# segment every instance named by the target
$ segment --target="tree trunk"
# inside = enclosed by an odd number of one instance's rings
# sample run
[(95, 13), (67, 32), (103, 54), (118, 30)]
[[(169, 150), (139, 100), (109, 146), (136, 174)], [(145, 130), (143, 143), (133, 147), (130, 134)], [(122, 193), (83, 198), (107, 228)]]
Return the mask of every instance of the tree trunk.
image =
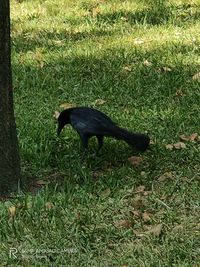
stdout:
[(11, 65), (11, 55), (10, 32), (10, 5), (9, 0), (0, 0), (0, 196), (4, 196), (8, 194), (17, 190), (19, 182), (20, 174), (20, 162), (18, 144), (16, 129), (13, 106), (12, 78)]

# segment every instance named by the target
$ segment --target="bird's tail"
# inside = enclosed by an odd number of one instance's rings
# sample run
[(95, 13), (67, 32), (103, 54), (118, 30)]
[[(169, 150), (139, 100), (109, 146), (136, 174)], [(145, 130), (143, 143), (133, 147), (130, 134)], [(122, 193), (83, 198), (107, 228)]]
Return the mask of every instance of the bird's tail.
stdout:
[(113, 137), (117, 139), (123, 140), (129, 144), (129, 145), (133, 146), (136, 150), (144, 152), (148, 147), (150, 142), (150, 139), (148, 135), (137, 133), (132, 133), (124, 129), (117, 126), (113, 127), (112, 126), (109, 130), (109, 134), (108, 135)]

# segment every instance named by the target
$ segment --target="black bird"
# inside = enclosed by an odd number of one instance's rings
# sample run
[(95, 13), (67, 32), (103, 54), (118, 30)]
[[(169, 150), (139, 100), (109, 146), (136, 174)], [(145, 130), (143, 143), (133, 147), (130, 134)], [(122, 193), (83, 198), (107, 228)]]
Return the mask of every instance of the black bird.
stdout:
[(146, 134), (132, 133), (125, 129), (118, 127), (108, 116), (101, 112), (95, 109), (86, 107), (76, 107), (74, 108), (70, 108), (65, 110), (61, 112), (58, 118), (58, 127), (57, 134), (59, 135), (63, 128), (66, 124), (70, 124), (76, 130), (79, 135), (83, 145), (84, 150), (86, 151), (88, 147), (88, 141), (92, 136), (96, 136), (98, 141), (98, 147), (97, 154), (102, 147), (103, 143), (104, 136), (111, 137), (118, 139), (123, 140), (136, 149), (136, 150), (144, 152), (149, 146), (150, 139)]

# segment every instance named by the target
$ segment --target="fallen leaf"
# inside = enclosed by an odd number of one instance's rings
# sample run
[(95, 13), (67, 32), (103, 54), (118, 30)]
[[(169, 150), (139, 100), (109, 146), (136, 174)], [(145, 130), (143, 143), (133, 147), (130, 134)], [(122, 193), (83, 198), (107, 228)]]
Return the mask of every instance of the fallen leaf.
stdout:
[(194, 133), (188, 136), (184, 135), (180, 135), (180, 139), (183, 141), (198, 141), (198, 134), (196, 133)]
[(150, 140), (150, 145), (154, 145), (156, 142), (152, 140)]
[(200, 81), (200, 72), (199, 72), (194, 75), (192, 77), (193, 80), (196, 80)]
[(171, 172), (165, 172), (165, 173), (161, 175), (158, 179), (158, 181), (161, 181), (162, 182), (168, 179), (172, 179), (173, 175), (173, 173)]
[(129, 157), (128, 160), (132, 165), (136, 166), (140, 165), (141, 161), (142, 163), (142, 158), (141, 157), (133, 156), (131, 157)]
[(178, 142), (174, 144), (168, 144), (164, 147), (166, 147), (166, 149), (170, 150), (177, 149), (178, 150), (187, 148), (186, 147), (186, 145), (182, 142)]
[(57, 120), (60, 114), (60, 112), (56, 111), (55, 110), (53, 117)]
[(137, 236), (135, 237), (142, 238), (146, 235), (145, 234), (134, 230), (134, 234)]
[(129, 71), (133, 71), (132, 70), (131, 66), (125, 66), (124, 65), (123, 70), (131, 72)]
[(92, 103), (95, 105), (102, 105), (108, 101), (101, 99), (97, 99)]
[(115, 222), (115, 225), (118, 227), (131, 228), (133, 225), (133, 223), (127, 220), (119, 220)]
[(167, 67), (163, 67), (163, 71), (166, 72), (171, 72), (173, 70), (171, 68)]
[(110, 195), (111, 191), (110, 188), (108, 188), (106, 189), (100, 193), (100, 196), (104, 198), (106, 198)]
[(179, 225), (175, 226), (172, 230), (173, 232), (178, 233), (183, 232), (184, 228), (182, 225)]
[(42, 180), (37, 180), (36, 183), (38, 185), (45, 185), (49, 182)]
[(145, 191), (145, 186), (143, 185), (138, 186), (135, 190), (135, 193), (140, 193)]
[(194, 133), (190, 135), (190, 141), (194, 141), (198, 139), (198, 134), (196, 133)]
[(52, 209), (54, 206), (54, 204), (50, 202), (47, 202), (45, 205), (47, 209)]
[(62, 103), (61, 105), (60, 103), (60, 108), (66, 109), (76, 107), (78, 106), (76, 104), (68, 103)]
[(34, 57), (36, 60), (38, 64), (42, 69), (43, 67), (45, 62), (44, 55), (40, 49), (38, 49), (40, 48), (36, 49), (34, 56)]
[(179, 149), (185, 149), (186, 147), (185, 143), (181, 142), (177, 142), (179, 143), (176, 143), (173, 145), (175, 149), (181, 150)]
[(148, 232), (147, 230), (146, 234), (151, 234), (158, 237), (160, 236), (162, 231), (163, 225), (161, 224), (157, 224), (159, 225), (153, 226)]
[(140, 210), (144, 205), (143, 199), (139, 196), (137, 198), (136, 196), (133, 200), (132, 204), (135, 210)]
[(148, 222), (151, 221), (151, 218), (149, 213), (145, 212), (142, 214), (142, 217), (144, 221), (144, 222)]
[(137, 217), (140, 217), (141, 213), (138, 211), (134, 210), (130, 212), (132, 213), (132, 214)]
[(185, 141), (189, 141), (189, 136), (187, 136), (183, 134), (184, 135), (180, 135), (180, 140)]
[(96, 16), (101, 13), (101, 11), (100, 7), (96, 7), (92, 9), (92, 16)]
[(14, 217), (16, 213), (16, 207), (14, 206), (10, 206), (9, 208), (9, 212), (11, 217)]
[(164, 147), (166, 147), (166, 149), (171, 150), (173, 150), (173, 146), (174, 148), (173, 144), (168, 144)]
[(92, 173), (92, 177), (95, 181), (96, 180), (103, 174), (103, 171), (95, 171)]
[(144, 42), (144, 41), (140, 39), (136, 39), (135, 41), (134, 39), (134, 44), (139, 45), (143, 44)]
[(123, 111), (128, 114), (130, 114), (131, 111), (129, 110), (131, 109), (125, 108)]
[(182, 178), (181, 176), (181, 181), (185, 182), (189, 182), (189, 178), (187, 176), (183, 176)]
[(145, 66), (152, 66), (152, 63), (147, 60), (144, 60), (143, 63)]
[(152, 193), (152, 191), (146, 191), (142, 194), (145, 196), (146, 196)]
[(184, 93), (180, 90), (178, 90), (175, 95), (178, 97), (180, 97), (184, 95)]
[(124, 17), (119, 18), (123, 21), (128, 21), (128, 18)]

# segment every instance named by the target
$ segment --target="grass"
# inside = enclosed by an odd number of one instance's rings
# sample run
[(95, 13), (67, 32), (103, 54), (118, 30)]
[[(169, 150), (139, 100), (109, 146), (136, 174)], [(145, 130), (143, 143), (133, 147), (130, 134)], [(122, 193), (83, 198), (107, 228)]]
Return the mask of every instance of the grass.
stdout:
[[(15, 97), (15, 109), (21, 153), (22, 167), (24, 179), (30, 188), (25, 193), (0, 203), (1, 238), (0, 257), (2, 266), (189, 266), (200, 266), (200, 224), (199, 217), (200, 199), (199, 195), (200, 147), (199, 142), (186, 142), (186, 149), (168, 151), (164, 145), (178, 142), (181, 134), (189, 135), (195, 132), (200, 133), (199, 119), (200, 85), (198, 80), (193, 80), (192, 76), (200, 71), (200, 28), (199, 15), (200, 1), (121, 1), (117, 0), (105, 1), (90, 0), (86, 1), (27, 1), (17, 1), (11, 0), (13, 80)], [(106, 113), (122, 126), (140, 132), (147, 132), (155, 143), (150, 150), (140, 155), (143, 160), (138, 167), (131, 165), (127, 158), (137, 154), (123, 142), (107, 139), (102, 150), (102, 157), (96, 158), (92, 155), (96, 145), (95, 141), (91, 139), (91, 153), (85, 163), (80, 161), (81, 153), (79, 137), (69, 127), (64, 130), (60, 139), (56, 138), (56, 124), (52, 114), (64, 103), (95, 107)], [(16, 258), (9, 254), (11, 248), (17, 249)], [(107, 101), (100, 105), (96, 99)], [(161, 225), (161, 232), (154, 228)]]

